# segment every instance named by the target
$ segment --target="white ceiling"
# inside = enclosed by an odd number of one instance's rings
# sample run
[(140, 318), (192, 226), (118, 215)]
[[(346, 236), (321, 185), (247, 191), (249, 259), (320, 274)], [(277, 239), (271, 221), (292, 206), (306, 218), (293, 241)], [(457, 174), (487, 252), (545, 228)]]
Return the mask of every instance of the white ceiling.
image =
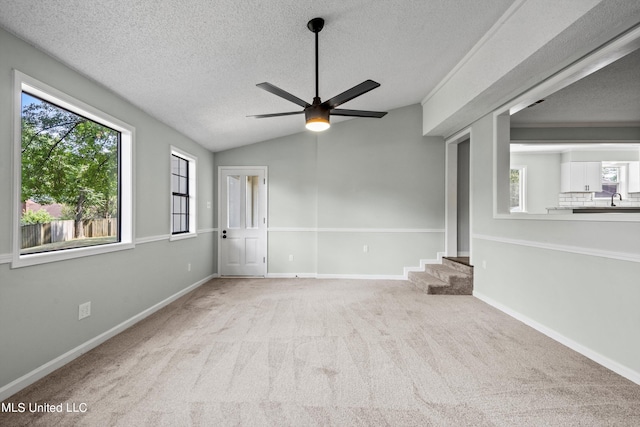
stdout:
[(342, 108), (384, 111), (420, 102), (456, 65), (512, 4), (514, 0), (388, 0), (259, 1), (217, 0), (166, 1), (124, 0), (0, 0), (0, 26), (48, 53), (213, 151), (217, 151), (303, 131), (303, 119), (300, 115), (268, 119), (247, 119), (247, 115), (297, 110), (297, 106), (260, 89), (255, 84), (267, 81), (310, 102), (314, 95), (314, 35), (305, 27), (309, 19), (319, 16), (325, 19), (325, 28), (320, 34), (320, 96), (325, 100), (367, 79), (380, 82), (382, 86), (346, 104)]

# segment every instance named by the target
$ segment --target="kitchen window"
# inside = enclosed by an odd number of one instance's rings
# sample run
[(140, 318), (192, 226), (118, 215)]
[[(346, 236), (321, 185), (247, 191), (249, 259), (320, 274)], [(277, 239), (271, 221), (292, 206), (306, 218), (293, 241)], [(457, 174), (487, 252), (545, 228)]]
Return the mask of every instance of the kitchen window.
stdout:
[(620, 166), (611, 166), (603, 165), (602, 170), (602, 191), (594, 194), (594, 198), (611, 198), (613, 194), (622, 192), (621, 188), (623, 168)]

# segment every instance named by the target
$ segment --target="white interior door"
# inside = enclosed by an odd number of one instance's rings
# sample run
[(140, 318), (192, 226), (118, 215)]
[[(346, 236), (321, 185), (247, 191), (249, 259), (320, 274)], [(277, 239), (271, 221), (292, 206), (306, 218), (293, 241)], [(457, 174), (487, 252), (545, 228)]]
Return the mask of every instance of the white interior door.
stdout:
[(219, 255), (219, 271), (222, 276), (266, 276), (267, 238), (267, 194), (266, 179), (267, 171), (266, 167), (219, 167), (219, 174)]

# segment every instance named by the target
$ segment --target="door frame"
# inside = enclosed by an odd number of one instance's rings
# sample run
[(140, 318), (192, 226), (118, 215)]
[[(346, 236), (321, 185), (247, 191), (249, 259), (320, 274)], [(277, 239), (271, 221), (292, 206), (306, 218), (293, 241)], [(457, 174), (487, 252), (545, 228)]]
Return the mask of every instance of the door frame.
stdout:
[(218, 166), (217, 183), (217, 197), (218, 201), (217, 218), (218, 227), (217, 261), (217, 265), (218, 275), (221, 276), (222, 256), (222, 230), (226, 229), (226, 224), (222, 224), (222, 213), (226, 206), (226, 200), (222, 200), (222, 196), (221, 185), (223, 185), (222, 174), (229, 171), (239, 171), (240, 174), (249, 170), (261, 170), (264, 174), (264, 207), (265, 213), (264, 238), (262, 242), (263, 250), (265, 257), (263, 272), (262, 276), (266, 277), (268, 272), (268, 238), (269, 210), (268, 197), (269, 193), (268, 188), (269, 181), (268, 176), (268, 166)]
[(473, 153), (472, 132), (469, 127), (453, 135), (445, 140), (445, 240), (445, 256), (456, 257), (458, 254), (458, 206), (457, 202), (458, 184), (458, 144), (467, 140), (469, 140), (469, 217), (469, 252), (470, 262), (473, 263)]

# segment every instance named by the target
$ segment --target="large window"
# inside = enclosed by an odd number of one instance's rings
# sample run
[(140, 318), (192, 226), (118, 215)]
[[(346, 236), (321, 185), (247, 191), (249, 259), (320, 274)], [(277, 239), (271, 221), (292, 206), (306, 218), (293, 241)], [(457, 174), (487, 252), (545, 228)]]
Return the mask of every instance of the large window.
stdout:
[(14, 266), (22, 266), (121, 249), (132, 245), (131, 182), (132, 128), (101, 112), (42, 83), (16, 72), (16, 154), (15, 159), (17, 179), (15, 232), (14, 237)]
[(196, 230), (196, 207), (195, 203), (196, 195), (196, 182), (195, 178), (196, 170), (196, 158), (174, 147), (171, 149), (171, 164), (170, 168), (171, 176), (171, 198), (170, 202), (171, 228), (171, 233), (172, 239), (195, 236)]

